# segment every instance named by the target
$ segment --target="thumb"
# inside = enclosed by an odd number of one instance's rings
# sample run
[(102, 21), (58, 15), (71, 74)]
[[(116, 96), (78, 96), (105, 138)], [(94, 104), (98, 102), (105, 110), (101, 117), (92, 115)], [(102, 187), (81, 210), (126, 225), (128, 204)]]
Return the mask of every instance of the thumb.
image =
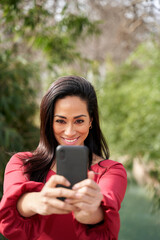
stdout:
[(54, 175), (52, 176), (51, 176), (49, 180), (46, 182), (45, 186), (53, 188), (56, 187), (57, 183), (58, 184), (66, 186), (70, 186), (70, 182), (65, 178), (62, 176), (58, 175)]
[(94, 177), (95, 175), (93, 171), (89, 171), (88, 174), (88, 178), (94, 180)]

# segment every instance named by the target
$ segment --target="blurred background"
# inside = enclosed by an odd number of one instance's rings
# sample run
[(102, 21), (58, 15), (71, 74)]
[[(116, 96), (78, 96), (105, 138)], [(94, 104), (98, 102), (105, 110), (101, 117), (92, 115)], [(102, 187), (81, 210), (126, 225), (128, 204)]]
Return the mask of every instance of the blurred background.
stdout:
[[(39, 106), (42, 97), (51, 83), (60, 76), (73, 74), (85, 77), (95, 86), (99, 101), (99, 108), (102, 128), (109, 145), (111, 154), (111, 159), (122, 162), (127, 170), (128, 176), (128, 185), (127, 192), (120, 211), (121, 219), (121, 227), (119, 240), (156, 240), (160, 239), (160, 120), (160, 12), (160, 0), (154, 0), (67, 0), (0, 0), (0, 7), (0, 199), (3, 193), (3, 178), (5, 166), (10, 157), (8, 153), (35, 149), (39, 139)], [(0, 239), (5, 239), (1, 234)]]

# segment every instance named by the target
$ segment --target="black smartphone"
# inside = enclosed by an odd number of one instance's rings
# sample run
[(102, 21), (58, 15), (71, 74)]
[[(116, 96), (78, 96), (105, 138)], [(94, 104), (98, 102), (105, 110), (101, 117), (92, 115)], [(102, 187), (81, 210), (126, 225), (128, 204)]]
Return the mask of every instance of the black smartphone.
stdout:
[(71, 189), (73, 185), (87, 178), (87, 174), (89, 161), (89, 149), (85, 146), (69, 146), (59, 145), (56, 149), (56, 154), (57, 170), (57, 174), (60, 175), (64, 176), (71, 184), (68, 188), (70, 188)]

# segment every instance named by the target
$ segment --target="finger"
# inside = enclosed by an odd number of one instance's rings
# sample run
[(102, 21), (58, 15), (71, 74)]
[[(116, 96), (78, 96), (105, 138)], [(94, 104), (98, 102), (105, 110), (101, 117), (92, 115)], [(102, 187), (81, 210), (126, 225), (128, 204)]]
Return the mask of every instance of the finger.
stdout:
[(68, 211), (57, 209), (54, 211), (54, 214), (68, 214), (72, 211)]
[(98, 184), (93, 181), (93, 180), (88, 178), (88, 179), (82, 181), (76, 184), (71, 188), (74, 190), (76, 190), (81, 188), (87, 186), (96, 190), (100, 188), (99, 187)]
[(76, 196), (80, 198), (81, 197), (86, 195), (87, 197), (87, 195), (95, 198), (97, 194), (100, 194), (100, 190), (99, 189), (91, 188), (87, 186), (83, 186), (85, 187), (80, 188), (77, 190), (76, 191)]
[(91, 204), (97, 202), (101, 202), (103, 198), (103, 196), (101, 192), (96, 192), (91, 189), (91, 192), (89, 192), (85, 193), (81, 191), (81, 188), (76, 194), (77, 198), (74, 198), (66, 199), (66, 203), (67, 202), (71, 204), (74, 204), (80, 202), (85, 202)]
[(65, 203), (66, 202), (70, 204), (74, 204), (76, 203), (83, 202), (81, 201), (88, 203), (93, 203), (93, 198), (89, 196), (85, 195), (84, 197), (83, 195), (83, 200), (81, 198), (79, 199), (73, 199), (69, 198), (65, 199)]
[(46, 188), (42, 191), (42, 195), (43, 197), (52, 198), (62, 197), (71, 198), (76, 198), (77, 196), (76, 197), (76, 192), (70, 189), (65, 188), (61, 187), (56, 187), (58, 188)]
[(45, 186), (50, 187), (56, 187), (57, 184), (60, 184), (66, 186), (70, 186), (70, 182), (64, 177), (59, 175), (55, 175), (51, 176), (49, 180), (46, 182)]
[(89, 171), (88, 174), (88, 178), (94, 180), (95, 175), (93, 171)]
[[(60, 214), (67, 214), (73, 211), (71, 210), (69, 210), (61, 209), (50, 206), (51, 207), (47, 209), (43, 209), (40, 214), (43, 215)], [(77, 209), (76, 206), (75, 208)]]
[[(75, 211), (77, 209), (76, 206), (70, 204), (55, 198), (53, 199), (51, 199), (47, 200), (47, 207), (48, 209), (52, 208), (58, 211), (60, 210), (69, 211)], [(44, 202), (45, 204), (45, 201)]]
[(91, 212), (95, 211), (95, 210), (100, 204), (99, 205), (95, 204), (91, 205), (93, 204), (89, 204), (85, 202), (81, 202), (73, 204), (79, 209), (82, 211)]

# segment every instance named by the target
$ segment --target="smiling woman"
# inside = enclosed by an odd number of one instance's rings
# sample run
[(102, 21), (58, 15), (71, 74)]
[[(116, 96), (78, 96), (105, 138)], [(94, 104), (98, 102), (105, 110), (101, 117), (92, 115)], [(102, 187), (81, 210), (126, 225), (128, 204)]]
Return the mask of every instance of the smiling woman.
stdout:
[[(122, 164), (108, 159), (109, 157), (109, 150), (100, 128), (96, 93), (91, 83), (81, 77), (75, 76), (68, 76), (60, 78), (52, 84), (48, 91), (42, 100), (40, 110), (41, 123), (40, 130), (40, 139), (38, 147), (32, 152), (18, 153), (13, 155), (6, 167), (4, 181), (4, 194), (0, 204), (0, 232), (9, 239), (16, 240), (20, 239), (27, 240), (29, 239), (34, 240), (62, 240), (66, 239), (75, 240), (117, 240), (120, 226), (119, 210), (124, 197), (127, 185), (127, 179), (126, 172)], [(84, 145), (88, 147), (89, 153), (88, 178), (76, 184), (70, 189), (63, 187), (59, 185), (70, 186), (70, 182), (64, 177), (56, 174), (56, 147), (59, 145)], [(60, 198), (66, 199), (62, 202)]]
[(79, 97), (75, 96), (67, 96), (67, 97), (57, 100), (54, 110), (54, 114), (53, 127), (54, 135), (58, 143), (62, 145), (84, 145), (84, 142), (87, 137), (89, 132), (89, 128), (91, 127), (92, 121), (89, 115), (87, 108), (87, 103)]

